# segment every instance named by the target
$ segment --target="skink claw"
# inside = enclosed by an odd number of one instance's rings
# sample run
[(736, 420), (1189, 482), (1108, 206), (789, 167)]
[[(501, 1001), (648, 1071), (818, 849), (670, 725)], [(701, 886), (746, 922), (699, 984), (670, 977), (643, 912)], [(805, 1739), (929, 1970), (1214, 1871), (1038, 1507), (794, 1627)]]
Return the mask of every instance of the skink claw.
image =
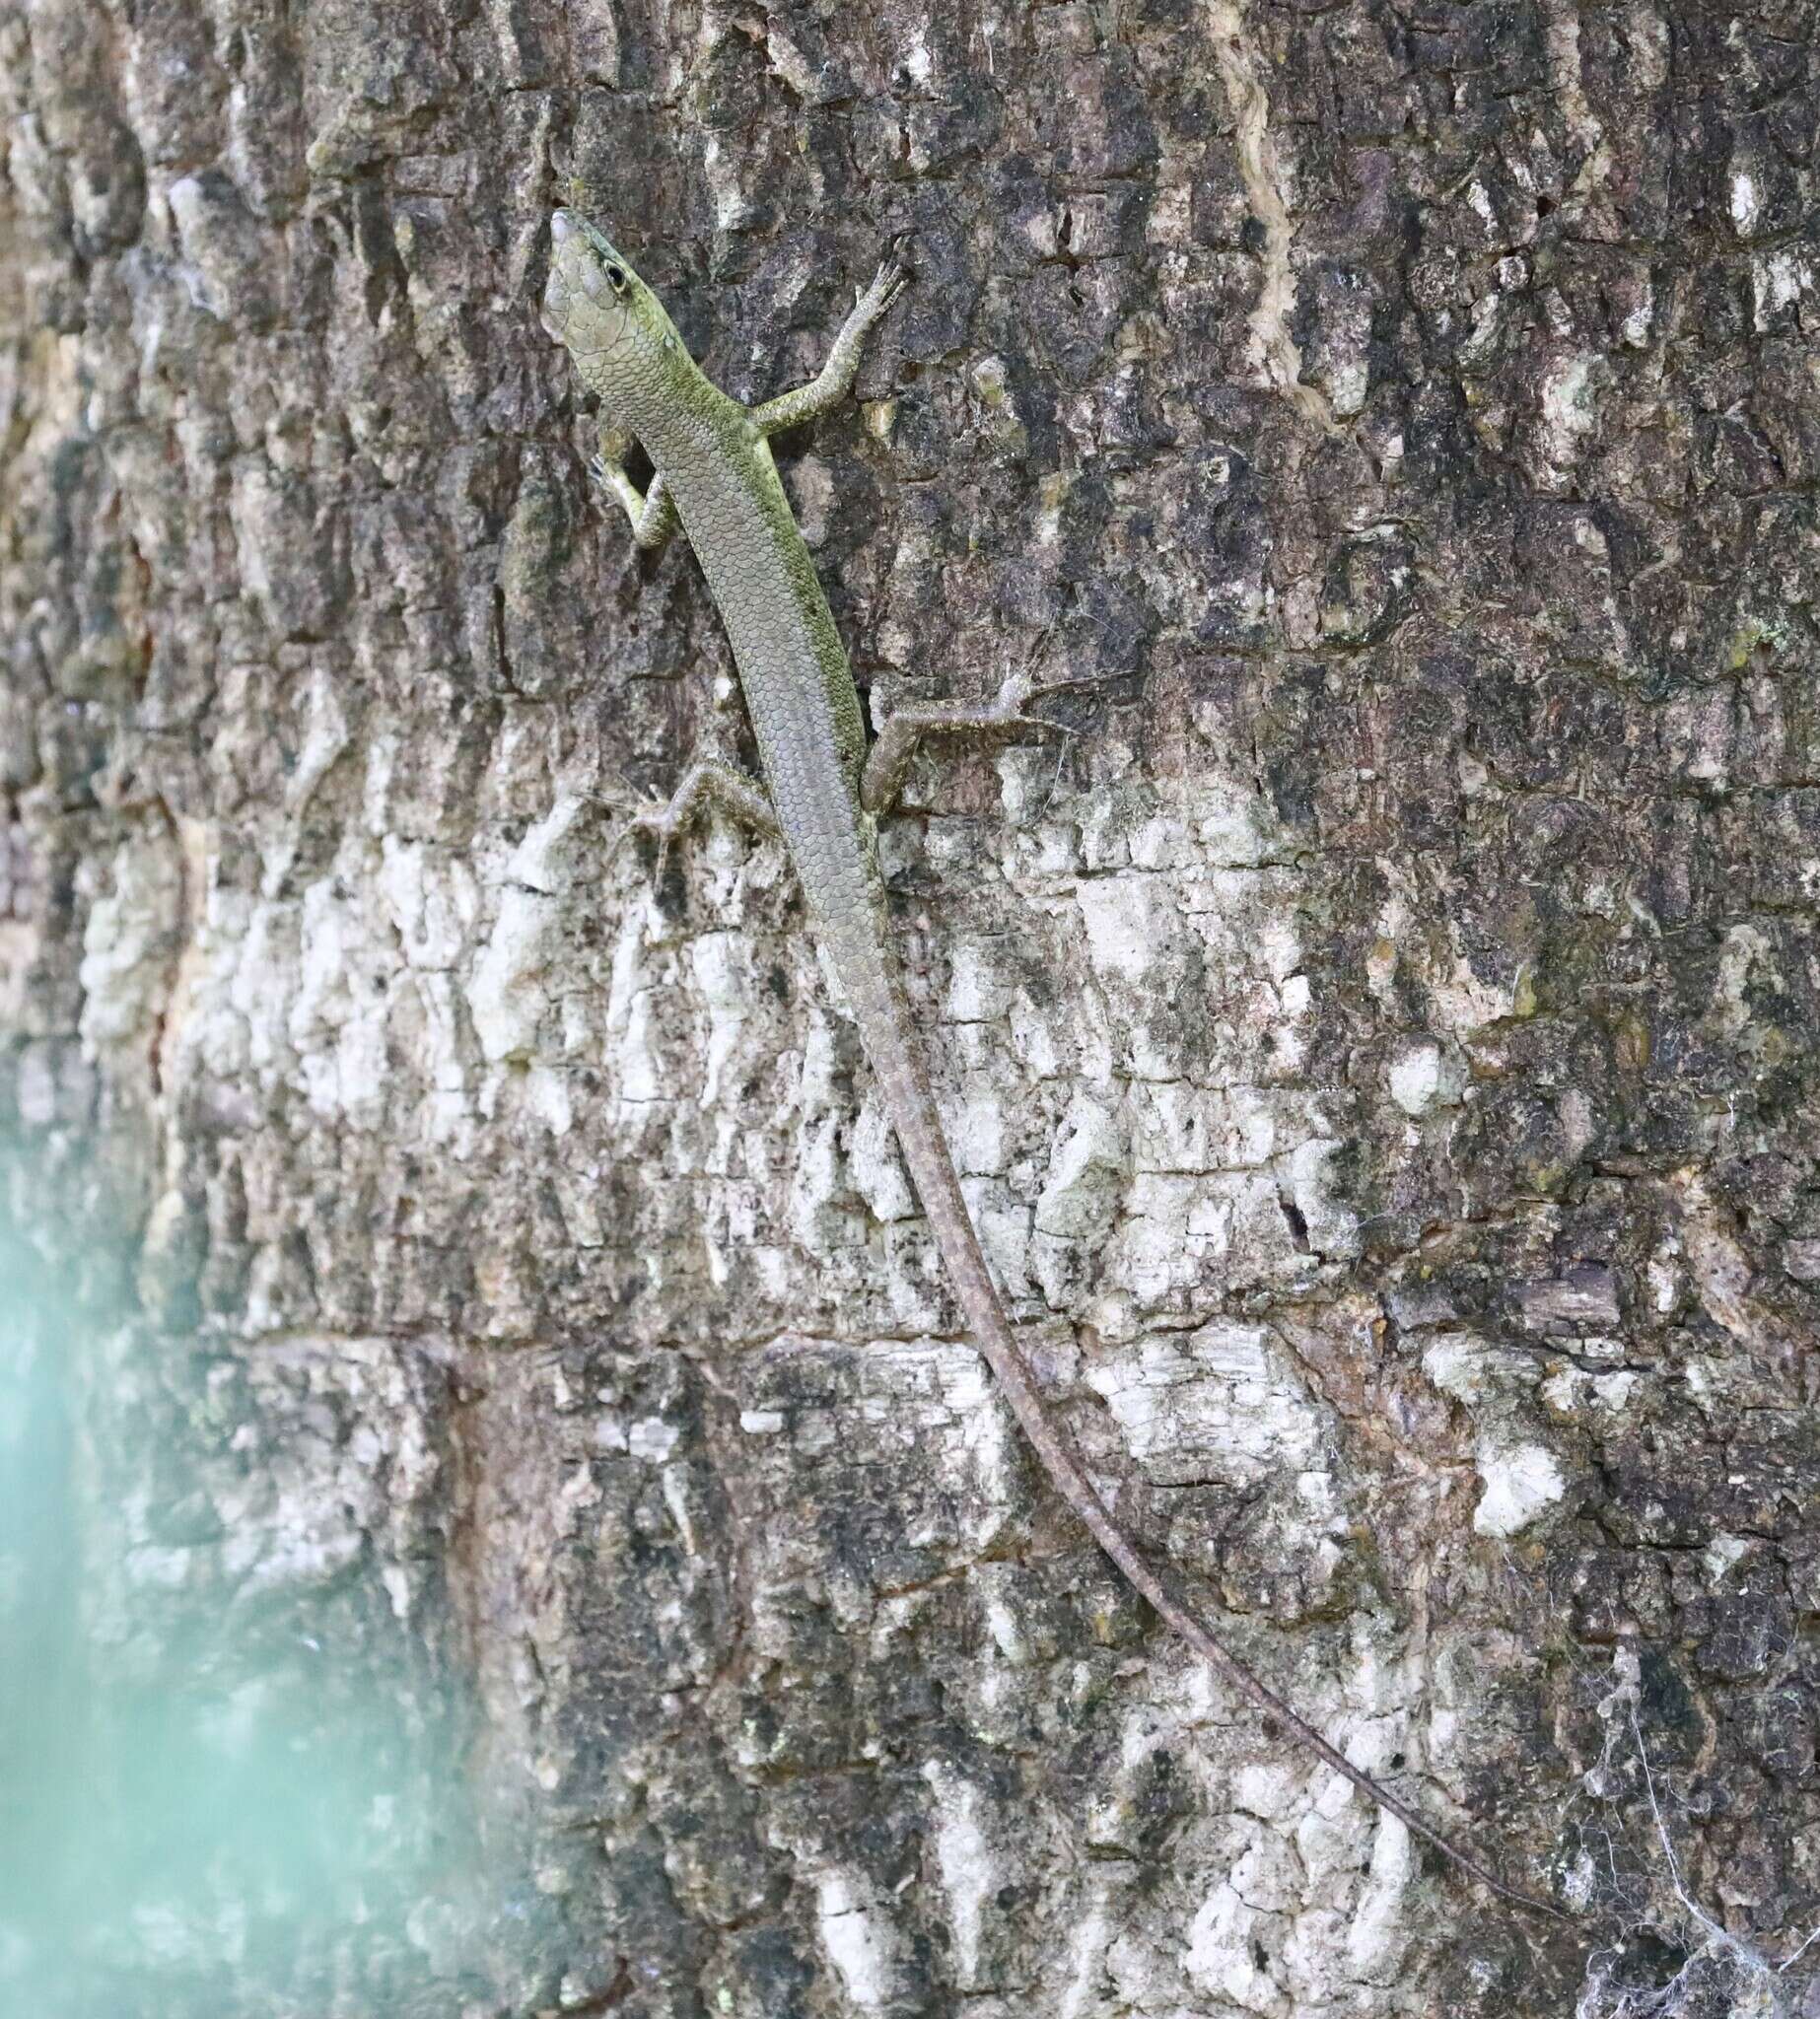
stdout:
[(647, 793), (647, 803), (626, 815), (606, 845), (602, 863), (603, 868), (610, 865), (628, 840), (639, 833), (656, 833), (659, 837), (659, 876), (661, 881), (667, 862), (667, 855), (681, 821), (674, 806), (654, 789)]
[(901, 240), (894, 242), (883, 256), (868, 289), (856, 299), (856, 307), (869, 306), (871, 311), (870, 320), (875, 320), (885, 313), (907, 286), (911, 275), (900, 254)]

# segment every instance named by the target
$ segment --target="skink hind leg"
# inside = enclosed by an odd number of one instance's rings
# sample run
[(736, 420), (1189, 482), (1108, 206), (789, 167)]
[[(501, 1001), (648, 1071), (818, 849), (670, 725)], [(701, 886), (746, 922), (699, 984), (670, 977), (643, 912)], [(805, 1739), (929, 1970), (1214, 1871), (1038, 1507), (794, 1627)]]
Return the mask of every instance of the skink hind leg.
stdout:
[(623, 468), (623, 459), (631, 446), (631, 438), (617, 429), (602, 428), (599, 454), (590, 462), (589, 473), (595, 484), (618, 501), (627, 516), (637, 547), (649, 550), (662, 549), (678, 526), (675, 505), (662, 474), (655, 475), (648, 491), (641, 493)]
[(909, 277), (893, 251), (881, 263), (869, 288), (860, 296), (836, 336), (821, 372), (809, 383), (758, 405), (750, 413), (764, 438), (824, 414), (840, 403), (851, 391), (866, 335), (886, 312), (907, 283)]
[(667, 801), (644, 808), (628, 817), (610, 844), (605, 861), (610, 862), (630, 836), (640, 832), (657, 834), (660, 848), (660, 878), (675, 839), (704, 807), (714, 805), (770, 839), (780, 832), (771, 802), (757, 783), (732, 763), (715, 756), (698, 756), (690, 764)]
[(861, 802), (866, 811), (876, 814), (888, 810), (899, 795), (908, 767), (918, 747), (929, 737), (941, 735), (987, 736), (1008, 739), (1028, 733), (1072, 734), (1068, 726), (1025, 712), (1032, 695), (1028, 675), (1020, 672), (1005, 683), (995, 701), (981, 708), (955, 704), (915, 705), (899, 710), (882, 726), (868, 754), (861, 779)]

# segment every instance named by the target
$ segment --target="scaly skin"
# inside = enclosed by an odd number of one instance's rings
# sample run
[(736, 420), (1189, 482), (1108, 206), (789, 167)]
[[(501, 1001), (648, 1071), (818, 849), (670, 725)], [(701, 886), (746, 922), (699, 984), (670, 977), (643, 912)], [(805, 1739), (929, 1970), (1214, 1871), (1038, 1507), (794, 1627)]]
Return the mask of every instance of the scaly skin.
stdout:
[[(969, 1217), (937, 1112), (892, 942), (875, 843), (875, 799), (866, 775), (864, 722), (847, 659), (765, 440), (768, 433), (827, 409), (849, 389), (862, 340), (903, 283), (889, 260), (844, 324), (825, 370), (812, 384), (750, 411), (718, 390), (691, 360), (661, 305), (603, 235), (571, 212), (556, 211), (543, 320), (615, 422), (643, 444), (658, 475), (643, 498), (617, 463), (625, 436), (603, 429), (599, 481), (623, 503), (641, 544), (659, 544), (678, 515), (727, 627), (769, 790), (769, 809), (792, 857), (823, 948), (839, 976), (968, 1327), (1050, 1478), (1110, 1559), (1157, 1612), (1245, 1698), (1354, 1785), (1493, 1891), (1523, 1908), (1560, 1919), (1559, 1910), (1512, 1886), (1428, 1825), (1408, 1804), (1351, 1763), (1226, 1649), (1117, 1524), (1043, 1401), (1008, 1323)], [(697, 769), (687, 802), (716, 790), (751, 813), (763, 811), (752, 793), (709, 766)], [(991, 725), (1022, 720), (1001, 709), (976, 718)]]

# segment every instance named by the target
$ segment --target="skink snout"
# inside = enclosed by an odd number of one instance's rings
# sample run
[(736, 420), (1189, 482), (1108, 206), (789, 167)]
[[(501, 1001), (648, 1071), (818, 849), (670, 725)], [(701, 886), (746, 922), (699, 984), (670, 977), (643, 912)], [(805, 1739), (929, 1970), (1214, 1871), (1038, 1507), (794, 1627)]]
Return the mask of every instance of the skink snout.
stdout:
[(567, 315), (576, 277), (573, 258), (565, 256), (565, 249), (576, 235), (575, 222), (566, 210), (558, 209), (551, 218), (552, 252), (541, 309), (540, 320), (547, 334), (559, 341), (564, 341)]
[(564, 286), (598, 304), (615, 292), (599, 256), (588, 256), (591, 249), (597, 255), (599, 251), (595, 235), (567, 208), (558, 208), (552, 215), (550, 228), (552, 246), (551, 281), (560, 273)]

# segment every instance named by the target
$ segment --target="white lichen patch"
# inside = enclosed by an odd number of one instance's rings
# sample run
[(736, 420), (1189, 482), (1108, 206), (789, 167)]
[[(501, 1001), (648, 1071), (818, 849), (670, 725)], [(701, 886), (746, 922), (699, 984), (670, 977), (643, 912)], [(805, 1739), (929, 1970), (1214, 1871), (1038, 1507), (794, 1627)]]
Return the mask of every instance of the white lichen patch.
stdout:
[(1091, 2019), (1106, 2009), (1106, 1955), (1121, 1917), (1108, 1897), (1119, 1881), (1090, 1865), (1087, 1869), (1088, 1905), (1077, 1914), (1062, 1964), (1062, 1986), (1056, 2007), (1057, 2019)]
[(1159, 879), (1147, 875), (1118, 875), (1090, 879), (1081, 884), (1076, 895), (1085, 929), (1086, 952), (1094, 970), (1102, 976), (1136, 982), (1144, 979), (1158, 955), (1180, 930), (1180, 910), (1168, 886)]
[(1316, 1470), (1322, 1449), (1323, 1414), (1270, 1345), (1265, 1329), (1222, 1319), (1186, 1337), (1155, 1336), (1087, 1369), (1086, 1380), (1106, 1400), (1135, 1457), (1155, 1480), (1222, 1478), (1239, 1484)]
[(1711, 1586), (1719, 1586), (1737, 1564), (1751, 1554), (1754, 1545), (1745, 1538), (1722, 1532), (1716, 1534), (1701, 1556)]
[(931, 1788), (936, 1804), (932, 1833), (937, 1868), (946, 1898), (947, 1921), (952, 1939), (956, 1989), (965, 1992), (983, 1988), (981, 1970), (982, 1931), (989, 1904), (1006, 1883), (1007, 1872), (989, 1843), (981, 1821), (984, 1800), (979, 1786), (939, 1760), (931, 1760), (923, 1767), (923, 1778)]
[(136, 840), (117, 849), (105, 870), (103, 892), (94, 897), (85, 926), (79, 979), (83, 995), (78, 1026), (85, 1051), (92, 1059), (138, 1047), (148, 1060), (177, 954), (176, 934), (182, 911), (182, 868), (175, 848)]
[(1481, 1446), (1474, 1459), (1484, 1483), (1484, 1492), (1474, 1515), (1475, 1532), (1503, 1540), (1519, 1532), (1565, 1496), (1566, 1482), (1554, 1454), (1541, 1443), (1523, 1443), (1506, 1446)]
[(1602, 138), (1602, 127), (1585, 95), (1577, 9), (1562, 0), (1555, 0), (1548, 10), (1546, 42), (1551, 82), (1571, 132), (1582, 147), (1591, 148)]
[(1224, 1997), (1246, 2012), (1268, 2015), (1268, 2019), (1287, 2019), (1293, 2008), (1288, 1990), (1278, 1976), (1273, 1957), (1281, 1952), (1287, 1928), (1280, 1915), (1251, 1905), (1245, 1884), (1260, 1879), (1256, 1847), (1244, 1855), (1230, 1878), (1217, 1886), (1193, 1917), (1180, 1960), (1183, 1974), (1204, 1992)]
[(1458, 1331), (1436, 1335), (1423, 1351), (1423, 1371), (1432, 1384), (1466, 1407), (1475, 1423), (1474, 1463), (1484, 1487), (1473, 1520), (1477, 1533), (1502, 1539), (1516, 1534), (1565, 1497), (1567, 1484), (1558, 1455), (1534, 1433), (1548, 1423), (1536, 1406), (1537, 1395), (1561, 1416), (1588, 1401), (1609, 1409), (1622, 1409), (1629, 1388), (1566, 1376), (1541, 1384), (1533, 1356), (1499, 1349), (1479, 1335)]
[(675, 1425), (656, 1417), (638, 1420), (628, 1427), (625, 1446), (631, 1455), (651, 1462), (661, 1462), (667, 1458), (677, 1442), (679, 1432)]
[(981, 1357), (966, 1343), (882, 1340), (851, 1348), (791, 1340), (771, 1348), (772, 1358), (806, 1358), (826, 1366), (827, 1401), (808, 1401), (800, 1377), (790, 1384), (797, 1401), (785, 1423), (796, 1463), (833, 1463), (889, 1474), (914, 1453), (918, 1470), (928, 1474), (925, 1525), (906, 1529), (906, 1541), (971, 1558), (990, 1551), (1020, 1502), (1014, 1424)]
[(874, 1219), (883, 1225), (909, 1219), (921, 1211), (898, 1149), (894, 1130), (877, 1088), (871, 1088), (863, 1101), (853, 1124), (847, 1149), (847, 1176)]
[(1813, 287), (1813, 269), (1808, 260), (1790, 248), (1779, 247), (1754, 259), (1752, 264), (1753, 321), (1758, 333), (1765, 333), (1786, 312), (1795, 307)]
[(1081, 854), (1106, 872), (1076, 878), (1073, 888), (1081, 918), (1082, 945), (1096, 992), (1089, 1000), (1095, 1028), (1116, 1034), (1113, 1070), (1142, 1080), (1262, 1084), (1292, 1079), (1303, 1066), (1312, 1002), (1292, 896), (1297, 876), (1271, 859), (1274, 843), (1255, 795), (1228, 788), (1189, 794), (1160, 804), (1143, 794), (1084, 802), (1080, 812)]
[(655, 917), (655, 906), (649, 898), (628, 905), (619, 915), (609, 954), (608, 985), (602, 1019), (602, 1048), (610, 1061), (620, 1102), (640, 1107), (659, 1102), (671, 1084), (652, 1021), (653, 963), (648, 958), (648, 930)]
[(1184, 1081), (1142, 1082), (1130, 1088), (1125, 1104), (1133, 1116), (1133, 1162), (1140, 1172), (1190, 1175), (1260, 1168), (1306, 1126), (1301, 1097), (1247, 1085), (1209, 1087)]
[[(1158, 834), (1150, 846), (1183, 869), (1255, 868), (1274, 858), (1281, 861), (1283, 844), (1273, 832), (1264, 803), (1254, 790), (1215, 778), (1173, 788), (1168, 801), (1165, 819), (1175, 838), (1166, 842)], [(1134, 837), (1132, 861), (1144, 867), (1147, 854)]]
[(882, 2010), (895, 1994), (899, 1978), (902, 1937), (890, 1915), (864, 1881), (842, 1870), (821, 1874), (815, 1881), (817, 1931), (821, 1944), (850, 2002), (863, 2012)]
[(1352, 1973), (1365, 1983), (1388, 1984), (1406, 1957), (1410, 1939), (1406, 1907), (1415, 1869), (1411, 1833), (1396, 1817), (1381, 1813), (1374, 1827), (1369, 1874), (1347, 1929), (1346, 1948)]
[(1293, 252), (1295, 232), (1289, 199), (1291, 180), (1281, 160), (1264, 80), (1270, 74), (1271, 56), (1260, 45), (1239, 0), (1208, 0), (1207, 13), (1213, 51), (1234, 123), (1236, 161), (1251, 214), (1261, 232), (1260, 285), (1249, 320), (1252, 354), (1261, 382), (1274, 387), (1305, 422), (1331, 435), (1337, 425), (1319, 389), (1302, 382), (1300, 355), (1291, 325), (1297, 291)]
[(1104, 1240), (1110, 1228), (1128, 1163), (1116, 1115), (1084, 1093), (1074, 1099), (1052, 1149), (1048, 1174), (1034, 1214), (1039, 1232), (1095, 1246)]
[(443, 1462), (410, 1370), (410, 1352), (385, 1341), (306, 1338), (264, 1345), (245, 1362), (244, 1379), (259, 1406), (255, 1421), (267, 1427), (256, 1464), (223, 1481), (213, 1496), (222, 1533), (221, 1566), (242, 1589), (314, 1588), (342, 1574), (364, 1555), (375, 1552), (400, 1569), (391, 1594), (394, 1609), (407, 1600), (429, 1497), (437, 1491)]
[(1313, 1134), (1292, 1147), (1286, 1161), (1287, 1188), (1300, 1219), (1306, 1244), (1316, 1255), (1347, 1259), (1357, 1254), (1361, 1243), (1358, 1218), (1337, 1194), (1331, 1184), (1330, 1162), (1341, 1146), (1335, 1139)]
[(1631, 1369), (1597, 1374), (1577, 1366), (1554, 1372), (1542, 1383), (1540, 1393), (1548, 1406), (1562, 1418), (1571, 1420), (1594, 1416), (1604, 1418), (1608, 1425), (1621, 1421), (1633, 1405), (1635, 1391), (1641, 1377)]
[(1002, 1401), (991, 1386), (983, 1361), (969, 1353), (970, 1365), (951, 1371), (946, 1388), (946, 1404), (961, 1420), (966, 1483), (972, 1490), (969, 1499), (976, 1511), (963, 1527), (963, 1539), (976, 1552), (984, 1551), (998, 1538), (1015, 1504), (1013, 1467), (1013, 1431)]
[(702, 173), (712, 200), (717, 228), (724, 232), (735, 232), (745, 223), (753, 207), (742, 186), (739, 162), (729, 155), (717, 133), (710, 131), (702, 150)]
[(384, 901), (407, 965), (417, 971), (438, 972), (454, 967), (469, 945), (480, 910), (479, 891), (470, 866), (460, 858), (433, 850), (428, 845), (387, 835), (381, 840), (381, 864), (374, 887)]
[(787, 491), (805, 539), (811, 549), (821, 546), (826, 540), (829, 526), (838, 506), (833, 472), (825, 461), (812, 454), (803, 454), (787, 468)]
[(1505, 980), (1491, 980), (1476, 973), (1466, 949), (1456, 943), (1453, 960), (1448, 968), (1426, 971), (1422, 977), (1433, 1007), (1433, 1020), (1449, 1032), (1467, 1033), (1491, 1023), (1532, 1012), (1524, 1010), (1526, 978), (1519, 971)]
[(721, 1095), (728, 1067), (740, 1054), (753, 1001), (751, 944), (744, 936), (710, 932), (691, 941), (687, 950), (691, 974), (706, 1011), (705, 1074), (700, 1097), (703, 1107), (713, 1106)]
[(368, 907), (353, 896), (340, 876), (326, 876), (306, 886), (294, 923), (298, 933), (295, 984), (286, 1030), (298, 1078), (312, 1106), (320, 1114), (375, 1126), (384, 1115), (388, 1082), (386, 1045), (388, 996), (384, 977), (389, 965), (389, 949), (382, 940)]
[(285, 615), (279, 585), (290, 571), (297, 526), (295, 514), (288, 509), (283, 477), (261, 459), (245, 458), (236, 462), (229, 498), (229, 515), (236, 542), (238, 569), (244, 592), (254, 602), (266, 623), (275, 631), (283, 631)]
[(1165, 1305), (1213, 1280), (1230, 1282), (1241, 1273), (1234, 1258), (1243, 1256), (1243, 1276), (1254, 1281), (1292, 1274), (1295, 1254), (1274, 1181), (1268, 1172), (1241, 1172), (1198, 1178), (1140, 1173), (1127, 1188), (1116, 1232), (1103, 1251), (1106, 1288), (1117, 1288), (1142, 1310)]
[(1598, 419), (1598, 394), (1607, 371), (1602, 356), (1595, 352), (1576, 352), (1558, 360), (1541, 382), (1539, 429), (1540, 445), (1550, 475), (1559, 480), (1576, 464), (1584, 443)]
[(566, 900), (578, 868), (575, 828), (583, 806), (578, 797), (559, 795), (546, 815), (525, 833), (507, 864), (494, 924), (467, 985), (469, 1014), (484, 1057), (489, 1064), (529, 1057), (538, 1045), (539, 1027), (552, 1005), (548, 977), (556, 962), (569, 912)]
[(1436, 1103), (1442, 1089), (1442, 1058), (1439, 1046), (1432, 1041), (1422, 1041), (1403, 1048), (1391, 1061), (1387, 1075), (1388, 1088), (1392, 1099), (1403, 1112), (1413, 1117), (1421, 1116)]

